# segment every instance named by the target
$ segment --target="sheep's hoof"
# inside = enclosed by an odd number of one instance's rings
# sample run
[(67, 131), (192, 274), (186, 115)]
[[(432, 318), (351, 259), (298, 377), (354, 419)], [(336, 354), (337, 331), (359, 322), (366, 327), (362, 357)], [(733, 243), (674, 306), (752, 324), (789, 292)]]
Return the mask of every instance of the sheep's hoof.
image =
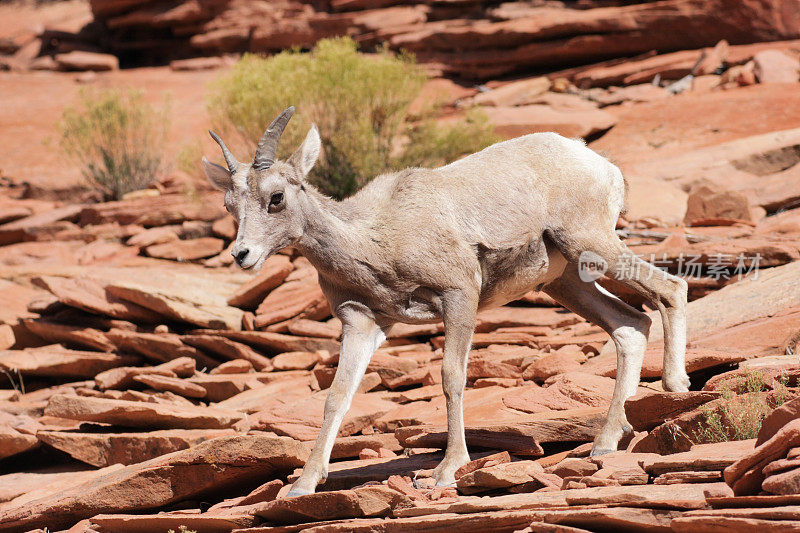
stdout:
[(590, 456), (599, 456), (611, 453), (612, 453), (618, 450), (615, 449), (601, 448), (593, 448), (590, 453)]
[(313, 494), (313, 491), (307, 491), (302, 489), (296, 488), (293, 487), (286, 495), (285, 498), (290, 498), (311, 494)]

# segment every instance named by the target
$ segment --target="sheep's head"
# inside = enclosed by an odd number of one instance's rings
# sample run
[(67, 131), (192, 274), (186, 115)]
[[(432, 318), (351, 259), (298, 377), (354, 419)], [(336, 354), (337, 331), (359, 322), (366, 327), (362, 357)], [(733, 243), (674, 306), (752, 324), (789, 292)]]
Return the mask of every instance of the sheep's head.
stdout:
[(277, 251), (293, 244), (301, 237), (305, 226), (303, 203), (305, 194), (304, 179), (315, 163), (320, 152), (320, 138), (316, 128), (312, 125), (303, 143), (297, 151), (286, 161), (275, 160), (275, 156), (280, 136), (294, 112), (294, 107), (289, 107), (270, 124), (259, 143), (252, 163), (239, 163), (215, 132), (209, 133), (220, 146), (228, 168), (214, 164), (203, 158), (204, 169), (209, 180), (216, 186), (225, 191), (225, 207), (238, 220), (238, 233), (231, 252), (239, 266), (246, 269), (260, 268), (266, 258)]

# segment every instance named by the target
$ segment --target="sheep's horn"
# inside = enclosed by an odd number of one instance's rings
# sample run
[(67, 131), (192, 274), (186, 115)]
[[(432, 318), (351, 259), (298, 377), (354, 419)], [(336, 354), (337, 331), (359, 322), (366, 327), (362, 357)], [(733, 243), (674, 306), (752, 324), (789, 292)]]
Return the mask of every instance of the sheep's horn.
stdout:
[(218, 135), (213, 132), (214, 131), (208, 130), (211, 136), (220, 146), (225, 160), (229, 170), (232, 174), (235, 173), (238, 167), (239, 163)]
[(277, 117), (270, 125), (265, 132), (258, 144), (255, 154), (253, 168), (257, 170), (265, 170), (274, 164), (274, 160), (279, 140), (288, 122), (295, 112), (295, 108), (291, 105)]

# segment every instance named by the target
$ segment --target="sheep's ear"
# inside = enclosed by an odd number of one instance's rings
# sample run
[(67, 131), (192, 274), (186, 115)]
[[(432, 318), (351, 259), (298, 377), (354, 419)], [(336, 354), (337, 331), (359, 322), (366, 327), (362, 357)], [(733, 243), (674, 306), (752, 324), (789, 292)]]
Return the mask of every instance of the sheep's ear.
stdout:
[(204, 156), (202, 160), (204, 171), (210, 182), (216, 187), (222, 190), (226, 190), (230, 189), (232, 182), (231, 173), (226, 168), (208, 161)]
[(304, 141), (298, 150), (289, 158), (288, 163), (294, 166), (301, 174), (305, 178), (313, 167), (317, 160), (321, 149), (321, 142), (318, 130), (313, 123)]

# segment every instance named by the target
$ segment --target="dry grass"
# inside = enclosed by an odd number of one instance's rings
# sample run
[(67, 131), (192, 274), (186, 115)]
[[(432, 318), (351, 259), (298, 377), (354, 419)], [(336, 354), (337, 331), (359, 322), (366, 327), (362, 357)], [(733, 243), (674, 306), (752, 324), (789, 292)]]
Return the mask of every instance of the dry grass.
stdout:
[(773, 384), (766, 383), (761, 372), (747, 369), (743, 379), (727, 384), (721, 388), (723, 402), (716, 401), (702, 407), (703, 421), (700, 427), (693, 432), (692, 440), (698, 443), (709, 443), (751, 439), (756, 438), (764, 419), (771, 411), (785, 402), (789, 398), (785, 377), (780, 378)]
[(155, 181), (164, 168), (163, 146), (167, 128), (167, 108), (156, 109), (145, 101), (141, 93), (133, 91), (125, 93), (115, 90), (106, 90), (101, 92), (83, 91), (79, 105), (69, 107), (64, 111), (60, 125), (61, 133), (61, 145), (64, 151), (82, 165), (82, 172), (88, 184), (100, 193), (105, 200), (115, 200), (121, 198), (125, 193), (145, 188)]

